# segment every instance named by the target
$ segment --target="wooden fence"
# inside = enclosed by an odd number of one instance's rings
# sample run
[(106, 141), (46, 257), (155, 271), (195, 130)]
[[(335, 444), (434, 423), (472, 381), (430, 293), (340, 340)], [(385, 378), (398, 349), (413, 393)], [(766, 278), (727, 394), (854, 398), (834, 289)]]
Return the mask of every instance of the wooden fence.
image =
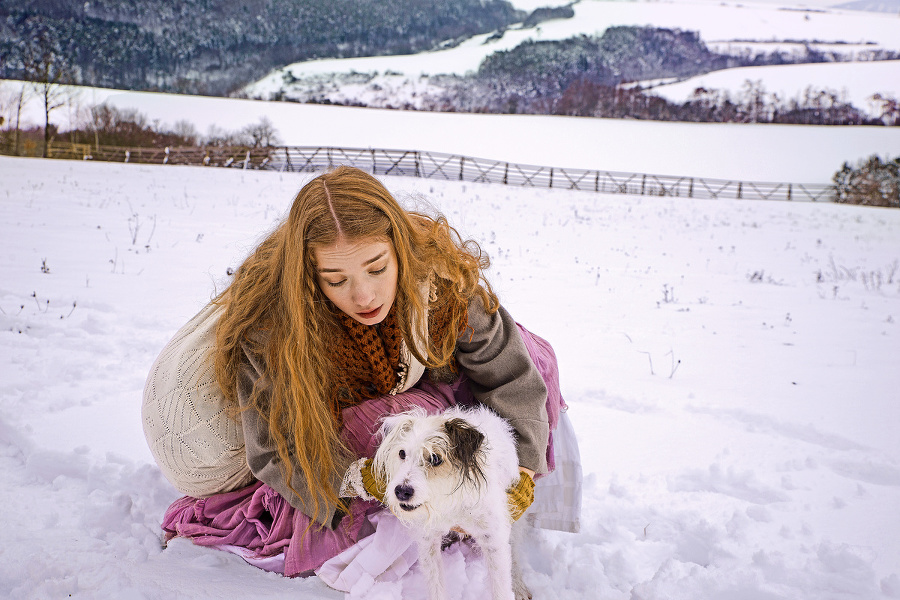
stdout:
[(215, 166), (237, 168), (305, 172), (319, 172), (341, 165), (353, 166), (376, 175), (411, 176), (425, 178), (597, 192), (710, 199), (734, 199), (800, 201), (834, 201), (836, 188), (832, 185), (788, 183), (753, 182), (539, 166), (432, 152), (399, 150), (325, 147), (271, 147), (265, 148), (215, 147), (129, 148), (54, 143), (49, 151), (52, 158), (60, 158), (141, 163)]

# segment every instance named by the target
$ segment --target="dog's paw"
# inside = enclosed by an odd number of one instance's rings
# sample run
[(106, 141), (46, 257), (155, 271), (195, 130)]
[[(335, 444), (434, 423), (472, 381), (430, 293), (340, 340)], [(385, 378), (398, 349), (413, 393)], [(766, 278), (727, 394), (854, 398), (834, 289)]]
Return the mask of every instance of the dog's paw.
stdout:
[(530, 591), (524, 582), (520, 579), (513, 579), (513, 589), (515, 600), (532, 600), (532, 595)]
[(445, 550), (462, 539), (459, 533), (455, 531), (451, 531), (443, 536), (441, 543), (441, 551)]

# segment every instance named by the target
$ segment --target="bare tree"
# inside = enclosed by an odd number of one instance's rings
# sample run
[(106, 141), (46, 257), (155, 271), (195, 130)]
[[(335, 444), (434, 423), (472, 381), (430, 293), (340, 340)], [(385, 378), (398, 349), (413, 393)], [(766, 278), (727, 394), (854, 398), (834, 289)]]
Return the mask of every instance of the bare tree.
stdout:
[(55, 42), (51, 38), (50, 33), (44, 28), (34, 37), (24, 51), (26, 73), (36, 94), (41, 100), (44, 112), (44, 144), (42, 156), (47, 157), (51, 135), (50, 130), (50, 113), (65, 104), (68, 98), (63, 84), (67, 82), (68, 70)]
[(869, 98), (869, 102), (875, 112), (880, 113), (877, 118), (881, 120), (886, 126), (896, 125), (900, 125), (900, 101), (889, 95), (884, 95), (877, 93)]
[(278, 133), (270, 119), (264, 115), (257, 124), (249, 125), (243, 129), (241, 133), (248, 138), (249, 143), (254, 147), (267, 147), (275, 145), (279, 143)]
[(4, 152), (9, 144), (8, 133), (6, 126), (14, 101), (14, 94), (9, 91), (4, 83), (0, 83), (0, 152)]
[(172, 129), (173, 134), (182, 138), (188, 143), (192, 145), (196, 145), (200, 138), (200, 136), (195, 125), (189, 121), (185, 120), (179, 120), (174, 125)]
[(883, 160), (877, 155), (873, 155), (864, 161), (860, 161), (855, 169), (845, 162), (841, 170), (836, 173), (832, 179), (835, 184), (837, 202), (875, 206), (900, 207), (900, 158)]
[(240, 144), (239, 134), (228, 131), (212, 123), (208, 129), (203, 142), (206, 145), (220, 147), (236, 145)]
[(9, 146), (9, 152), (14, 155), (19, 155), (20, 135), (20, 122), (22, 110), (29, 100), (31, 90), (29, 86), (23, 83), (18, 85), (18, 89), (15, 89), (15, 83), (10, 82), (10, 88), (5, 87), (0, 95), (0, 112), (4, 113), (3, 118), (7, 133), (8, 131), (13, 130), (12, 140), (6, 139)]

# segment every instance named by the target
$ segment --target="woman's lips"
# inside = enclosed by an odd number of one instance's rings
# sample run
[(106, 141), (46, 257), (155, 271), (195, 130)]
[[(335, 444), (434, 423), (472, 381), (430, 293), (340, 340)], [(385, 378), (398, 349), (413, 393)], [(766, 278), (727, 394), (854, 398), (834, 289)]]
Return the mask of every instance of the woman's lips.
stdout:
[(365, 319), (371, 319), (377, 316), (381, 309), (381, 305), (375, 309), (369, 312), (357, 313), (360, 318)]

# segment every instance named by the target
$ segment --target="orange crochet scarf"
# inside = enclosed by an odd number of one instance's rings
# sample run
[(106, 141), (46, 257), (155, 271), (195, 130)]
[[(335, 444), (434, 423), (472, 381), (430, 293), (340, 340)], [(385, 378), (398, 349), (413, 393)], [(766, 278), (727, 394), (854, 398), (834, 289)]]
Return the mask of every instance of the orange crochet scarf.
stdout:
[[(331, 401), (332, 411), (338, 426), (342, 423), (341, 411), (360, 402), (390, 393), (397, 385), (401, 376), (401, 355), (402, 335), (397, 319), (397, 303), (396, 300), (385, 319), (377, 325), (367, 326), (336, 309), (341, 326), (337, 337), (329, 348), (330, 358), (335, 370)], [(450, 326), (455, 325), (458, 333), (464, 331), (468, 324), (467, 313), (453, 294), (440, 293), (448, 289), (438, 287), (436, 297), (445, 301), (431, 300), (429, 308), (429, 334), (432, 344), (439, 345), (446, 335)], [(455, 324), (451, 323), (458, 308), (462, 308)], [(450, 365), (455, 372), (455, 362)]]

